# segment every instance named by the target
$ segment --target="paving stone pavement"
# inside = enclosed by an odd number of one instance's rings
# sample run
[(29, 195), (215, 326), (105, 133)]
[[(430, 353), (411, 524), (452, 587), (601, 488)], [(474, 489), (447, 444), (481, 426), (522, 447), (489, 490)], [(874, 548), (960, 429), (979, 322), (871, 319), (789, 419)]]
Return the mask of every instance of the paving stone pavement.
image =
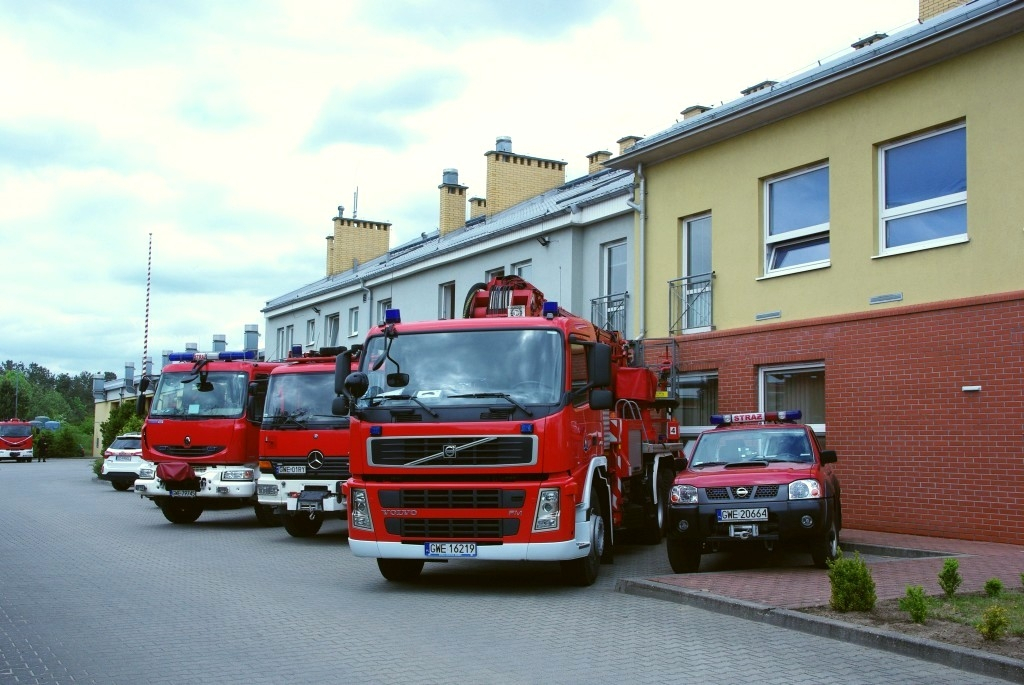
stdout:
[(617, 591), (618, 583), (673, 579), (662, 547), (624, 545), (591, 589), (562, 586), (556, 564), (460, 562), (429, 566), (416, 584), (391, 584), (379, 577), (374, 561), (351, 556), (342, 523), (329, 521), (316, 538), (293, 539), (281, 528), (261, 528), (251, 510), (206, 513), (193, 525), (170, 525), (154, 505), (93, 478), (90, 460), (51, 460), (45, 463), (0, 464), (0, 684), (22, 685), (338, 682), (379, 683), (703, 683), (989, 683), (1006, 682), (941, 664), (695, 606)]

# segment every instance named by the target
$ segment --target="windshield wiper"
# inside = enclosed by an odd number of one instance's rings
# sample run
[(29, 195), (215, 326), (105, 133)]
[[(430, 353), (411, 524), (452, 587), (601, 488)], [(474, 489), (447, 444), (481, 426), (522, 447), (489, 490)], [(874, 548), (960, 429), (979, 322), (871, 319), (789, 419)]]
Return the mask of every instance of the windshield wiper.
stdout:
[(511, 396), (510, 394), (502, 392), (482, 392), (480, 393), (474, 393), (450, 395), (448, 397), (453, 399), (456, 398), (496, 398), (505, 399), (528, 416), (533, 416), (532, 412), (526, 407)]
[(381, 403), (388, 400), (410, 400), (418, 405), (433, 417), (437, 418), (439, 414), (430, 408), (417, 398), (411, 395), (402, 394), (396, 395), (377, 395), (372, 399), (378, 399)]
[(283, 428), (291, 425), (298, 428), (306, 428), (306, 423), (298, 419), (308, 413), (304, 410), (297, 410), (292, 412), (276, 414), (271, 417), (272, 423), (275, 427)]

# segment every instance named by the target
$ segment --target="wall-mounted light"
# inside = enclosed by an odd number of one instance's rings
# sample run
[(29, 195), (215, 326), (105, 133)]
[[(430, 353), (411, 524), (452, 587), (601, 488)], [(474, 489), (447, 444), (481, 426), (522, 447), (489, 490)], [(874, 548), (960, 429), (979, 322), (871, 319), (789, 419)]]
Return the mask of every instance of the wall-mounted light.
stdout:
[(312, 309), (315, 313), (319, 315), (321, 312), (321, 310), (315, 306), (313, 306)]
[(538, 243), (542, 246), (546, 247), (550, 244), (550, 240), (548, 237), (544, 236), (538, 236), (537, 239)]

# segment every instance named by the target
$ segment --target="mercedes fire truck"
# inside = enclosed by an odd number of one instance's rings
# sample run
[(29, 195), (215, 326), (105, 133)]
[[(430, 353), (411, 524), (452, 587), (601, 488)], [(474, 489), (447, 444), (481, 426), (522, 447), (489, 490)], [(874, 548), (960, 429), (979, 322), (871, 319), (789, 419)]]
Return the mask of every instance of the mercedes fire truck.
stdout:
[(332, 414), (332, 404), (335, 397), (335, 364), (351, 366), (352, 353), (342, 347), (319, 350), (318, 356), (291, 358), (270, 373), (262, 419), (257, 490), (259, 504), (272, 510), (275, 515), (282, 518), (287, 532), (294, 537), (316, 536), (326, 518), (345, 519), (346, 503), (342, 488), (349, 475), (349, 418)]
[[(257, 361), (255, 350), (171, 353), (168, 364), (162, 370), (142, 432), (143, 459), (149, 463), (143, 466), (134, 485), (135, 492), (154, 501), (171, 523), (184, 524), (195, 522), (204, 511), (253, 507), (258, 520), (266, 526), (277, 522), (270, 509), (260, 505), (256, 493), (260, 424), (267, 383), (272, 370), (282, 363)], [(145, 377), (140, 384), (140, 405), (149, 381)]]
[(356, 556), (376, 558), (381, 575), (392, 582), (416, 579), (426, 563), (456, 560), (529, 560), (558, 562), (566, 582), (584, 587), (597, 580), (600, 563), (611, 561), (612, 547), (627, 530), (649, 544), (662, 541), (667, 521), (667, 499), (683, 444), (669, 441), (679, 428), (656, 402), (657, 374), (633, 362), (632, 346), (621, 335), (565, 311), (520, 277), (504, 276), (469, 290), (462, 319), (401, 323), (398, 310), (389, 310), (385, 324), (369, 331), (357, 371), (347, 375), (338, 367), (336, 412), (350, 414), (352, 476), (345, 485), (348, 502), (349, 547)]

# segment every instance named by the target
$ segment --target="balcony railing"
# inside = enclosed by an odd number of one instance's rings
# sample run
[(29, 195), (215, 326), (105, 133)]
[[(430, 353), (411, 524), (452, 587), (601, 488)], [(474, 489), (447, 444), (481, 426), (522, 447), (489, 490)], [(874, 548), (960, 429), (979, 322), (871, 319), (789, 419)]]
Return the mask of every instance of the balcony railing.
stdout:
[(713, 324), (712, 319), (712, 284), (714, 272), (669, 280), (669, 334), (678, 334), (687, 330), (712, 328)]
[(612, 294), (597, 298), (591, 299), (591, 320), (600, 327), (606, 330), (621, 332), (628, 337), (626, 328), (628, 319), (627, 318), (628, 292)]

